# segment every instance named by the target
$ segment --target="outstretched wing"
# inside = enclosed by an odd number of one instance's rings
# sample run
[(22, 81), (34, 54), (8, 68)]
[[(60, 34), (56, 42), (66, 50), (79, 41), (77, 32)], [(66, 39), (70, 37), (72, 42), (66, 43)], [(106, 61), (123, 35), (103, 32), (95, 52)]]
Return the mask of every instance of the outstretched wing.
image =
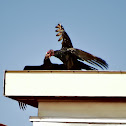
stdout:
[(64, 40), (62, 42), (62, 48), (73, 48), (72, 42), (71, 41), (68, 35), (61, 24), (59, 24), (55, 27), (57, 28), (59, 28), (55, 31), (59, 33), (55, 36), (60, 36), (59, 40), (58, 41)]
[(77, 56), (78, 58), (79, 59), (87, 62), (93, 65), (95, 65), (103, 69), (105, 68), (106, 70), (108, 67), (108, 65), (105, 60), (102, 59), (91, 54), (86, 52), (79, 49), (72, 48), (68, 48), (67, 51)]
[[(59, 29), (56, 30), (56, 32), (60, 32), (55, 36), (61, 36), (58, 41), (61, 41), (63, 39), (62, 43), (62, 47), (61, 51), (62, 49), (62, 54), (66, 54), (66, 52), (70, 53), (74, 55), (80, 60), (85, 61), (91, 64), (99, 67), (103, 69), (105, 68), (106, 70), (108, 67), (108, 65), (105, 60), (102, 59), (91, 54), (86, 52), (79, 49), (77, 49), (73, 48), (72, 42), (71, 41), (69, 37), (65, 31), (62, 25), (60, 24), (59, 24), (55, 27)], [(60, 53), (61, 57), (62, 59), (62, 56)]]

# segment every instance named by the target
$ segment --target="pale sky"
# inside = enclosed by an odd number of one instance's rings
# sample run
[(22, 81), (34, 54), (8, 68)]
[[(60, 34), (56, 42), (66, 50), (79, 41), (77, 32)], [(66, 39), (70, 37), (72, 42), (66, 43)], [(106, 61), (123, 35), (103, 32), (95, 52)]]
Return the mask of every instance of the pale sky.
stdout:
[[(109, 70), (122, 71), (126, 71), (126, 6), (126, 0), (65, 0), (61, 1), (57, 0), (19, 0), (21, 1), (13, 0), (0, 0), (0, 122), (9, 126), (32, 126), (32, 123), (29, 122), (29, 116), (37, 116), (37, 109), (30, 106), (28, 106), (26, 111), (20, 111), (17, 101), (7, 98), (3, 96), (3, 86), (4, 70), (23, 70), (25, 65), (39, 65), (43, 64), (43, 60), (46, 52), (50, 49), (56, 50), (61, 48), (61, 42), (58, 42), (58, 37), (56, 37), (55, 26), (59, 23), (61, 23), (70, 37), (72, 41), (74, 47), (86, 51), (103, 59), (109, 64)], [(51, 61), (57, 63), (62, 63), (55, 58), (51, 58)]]

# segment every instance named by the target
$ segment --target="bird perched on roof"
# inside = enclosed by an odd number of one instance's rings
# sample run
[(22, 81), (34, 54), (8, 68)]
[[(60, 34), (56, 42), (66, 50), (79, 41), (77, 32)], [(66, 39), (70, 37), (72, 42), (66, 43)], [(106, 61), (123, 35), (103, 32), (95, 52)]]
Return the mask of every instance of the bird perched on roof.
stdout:
[[(59, 50), (50, 50), (46, 53), (50, 54), (50, 56), (54, 56), (60, 59), (64, 64), (68, 71), (69, 70), (81, 70), (79, 69), (94, 70), (98, 68), (95, 68), (96, 66), (101, 68), (102, 69), (107, 69), (108, 67), (108, 65), (105, 60), (102, 59), (87, 52), (83, 51), (79, 49), (73, 48), (72, 42), (71, 41), (68, 35), (61, 24), (59, 24), (56, 26), (57, 30), (55, 31), (59, 33), (55, 36), (61, 36), (58, 41), (64, 40), (62, 42), (62, 48)], [(82, 62), (83, 61), (85, 61), (90, 64), (94, 66), (95, 67), (92, 67)]]

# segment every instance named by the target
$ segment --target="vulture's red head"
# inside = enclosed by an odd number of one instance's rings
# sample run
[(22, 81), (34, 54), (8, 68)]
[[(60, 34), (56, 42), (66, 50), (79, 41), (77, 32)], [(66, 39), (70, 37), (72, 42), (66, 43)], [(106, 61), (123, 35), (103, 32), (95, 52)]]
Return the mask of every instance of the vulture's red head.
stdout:
[(54, 50), (50, 49), (52, 50), (50, 50), (46, 53), (49, 57), (50, 58), (52, 56), (54, 56)]

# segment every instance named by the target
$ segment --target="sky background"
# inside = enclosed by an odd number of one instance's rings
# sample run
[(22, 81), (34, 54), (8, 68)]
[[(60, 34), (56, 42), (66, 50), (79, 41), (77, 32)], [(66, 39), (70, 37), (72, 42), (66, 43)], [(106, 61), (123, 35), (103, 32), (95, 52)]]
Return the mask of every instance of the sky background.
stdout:
[[(39, 65), (43, 64), (43, 60), (46, 53), (50, 48), (55, 50), (61, 48), (61, 42), (58, 42), (58, 37), (56, 37), (55, 26), (59, 23), (61, 23), (70, 37), (72, 41), (74, 47), (81, 49), (99, 57), (107, 61), (109, 65), (109, 70), (120, 71), (126, 71), (126, 0), (61, 0), (19, 0), (0, 0), (0, 122), (9, 126), (32, 126), (32, 124), (29, 120), (29, 116), (37, 116), (37, 109), (28, 105), (26, 112), (19, 109), (18, 102), (10, 99), (3, 96), (3, 86), (4, 70), (23, 70), (24, 66), (29, 65)], [(51, 58), (52, 63), (61, 63), (57, 58)]]

